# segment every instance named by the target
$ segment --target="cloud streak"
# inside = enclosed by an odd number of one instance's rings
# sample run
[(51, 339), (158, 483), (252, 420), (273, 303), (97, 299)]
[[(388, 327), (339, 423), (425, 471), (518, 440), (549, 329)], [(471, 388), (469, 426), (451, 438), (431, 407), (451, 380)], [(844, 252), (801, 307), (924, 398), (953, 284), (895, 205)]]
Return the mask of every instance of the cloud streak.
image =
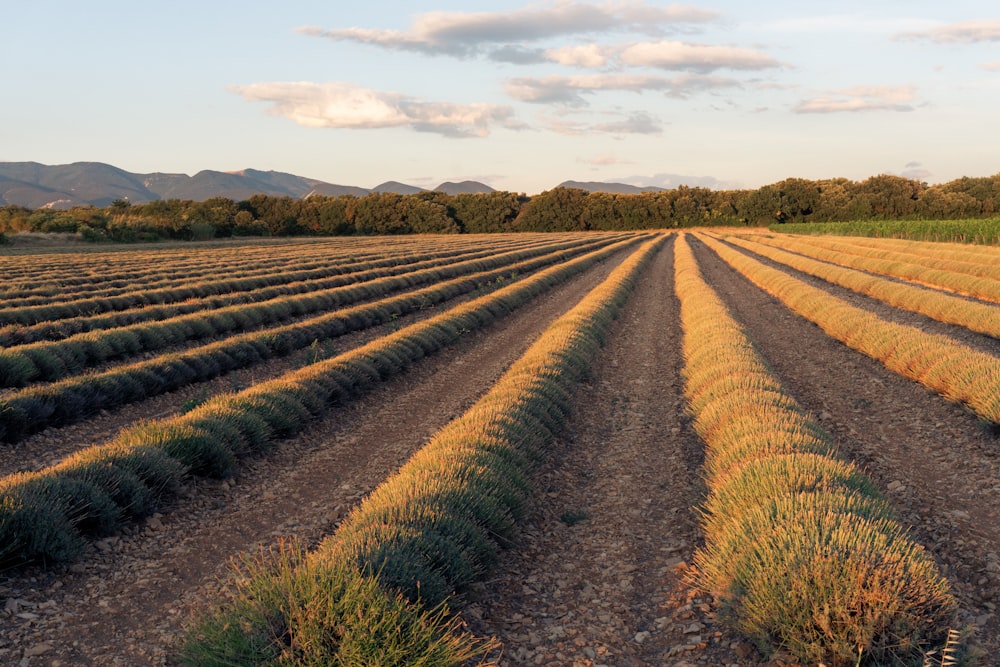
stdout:
[(587, 44), (562, 47), (545, 51), (544, 56), (548, 60), (562, 65), (596, 69), (606, 66), (611, 58), (610, 49), (596, 44)]
[(577, 136), (599, 134), (608, 134), (616, 136), (620, 136), (637, 134), (642, 135), (654, 135), (662, 133), (664, 123), (660, 119), (644, 111), (639, 111), (626, 114), (611, 112), (605, 112), (599, 115), (597, 120), (580, 120), (573, 118), (568, 113), (560, 113), (543, 117), (542, 122), (545, 128), (556, 133), (571, 136)]
[(470, 57), (482, 55), (511, 63), (509, 47), (551, 38), (623, 31), (650, 34), (661, 34), (716, 20), (719, 16), (714, 12), (682, 5), (650, 6), (643, 0), (624, 0), (593, 3), (559, 1), (525, 7), (505, 12), (430, 12), (417, 15), (408, 31), (370, 29), (357, 27), (325, 29), (313, 26), (301, 28), (299, 32), (311, 36), (367, 44), (393, 50), (411, 51), (431, 55), (448, 55), (458, 57)]
[(757, 70), (781, 67), (780, 63), (770, 55), (756, 50), (726, 46), (718, 46), (672, 41), (659, 41), (634, 44), (625, 48), (620, 55), (621, 62), (626, 65), (647, 67), (671, 70), (688, 70), (706, 73), (720, 69)]
[(793, 110), (797, 113), (824, 113), (886, 111), (905, 112), (915, 110), (911, 103), (917, 98), (914, 86), (858, 86), (835, 91), (825, 95), (801, 101)]
[(640, 93), (646, 91), (660, 92), (675, 98), (685, 98), (695, 93), (724, 88), (740, 87), (740, 82), (724, 77), (687, 74), (674, 77), (667, 77), (652, 75), (597, 74), (593, 75), (532, 77), (521, 77), (509, 79), (505, 86), (506, 93), (513, 98), (523, 102), (564, 105), (570, 107), (588, 107), (588, 101), (584, 96), (603, 91), (622, 91)]
[(928, 40), (940, 44), (969, 44), (981, 42), (995, 42), (1000, 41), (1000, 18), (990, 20), (981, 20), (965, 21), (946, 24), (923, 30), (898, 33), (893, 38), (899, 40)]
[(517, 122), (510, 107), (490, 104), (464, 104), (445, 102), (427, 102), (397, 93), (373, 90), (345, 82), (314, 83), (310, 82), (266, 82), (230, 88), (249, 102), (270, 102), (269, 113), (285, 117), (302, 126), (314, 128), (367, 129), (406, 127), (422, 132), (429, 132), (456, 138), (489, 136), (491, 126), (498, 125), (513, 129), (522, 129), (523, 125)]

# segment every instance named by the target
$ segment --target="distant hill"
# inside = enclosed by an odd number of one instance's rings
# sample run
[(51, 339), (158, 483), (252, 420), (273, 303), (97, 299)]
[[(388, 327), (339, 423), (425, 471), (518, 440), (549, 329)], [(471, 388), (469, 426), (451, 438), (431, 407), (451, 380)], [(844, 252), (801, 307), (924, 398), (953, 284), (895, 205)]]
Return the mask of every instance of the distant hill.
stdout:
[(654, 192), (665, 191), (665, 188), (650, 186), (642, 187), (621, 183), (593, 182), (565, 181), (557, 187), (581, 189), (590, 192), (602, 192), (620, 194), (637, 194), (645, 192)]
[(371, 191), (377, 193), (393, 193), (401, 195), (410, 195), (419, 193), (425, 190), (421, 188), (393, 181), (389, 181), (373, 187)]
[(489, 186), (476, 181), (463, 181), (458, 183), (452, 182), (445, 182), (439, 185), (435, 190), (440, 191), (452, 196), (459, 194), (483, 194), (496, 191)]
[(142, 177), (103, 163), (83, 162), (66, 165), (48, 166), (33, 162), (16, 162), (12, 163), (0, 163), (0, 180), (0, 192), (0, 196), (6, 203), (36, 208), (52, 205), (61, 208), (85, 204), (104, 206), (119, 198), (127, 197), (135, 201), (148, 201), (155, 198), (143, 183)]
[[(135, 204), (164, 199), (175, 199), (201, 201), (215, 197), (243, 200), (255, 194), (301, 198), (314, 195), (335, 196), (347, 195), (362, 196), (374, 192), (419, 193), (424, 189), (391, 180), (372, 189), (331, 183), (281, 172), (251, 169), (229, 172), (203, 170), (194, 175), (160, 172), (145, 174), (132, 173), (104, 163), (86, 162), (51, 166), (33, 162), (0, 162), (0, 205), (17, 205), (35, 209), (46, 207), (63, 209), (81, 205), (106, 206), (118, 199), (126, 199)], [(446, 192), (490, 192), (493, 188), (477, 182), (448, 183), (436, 188)]]

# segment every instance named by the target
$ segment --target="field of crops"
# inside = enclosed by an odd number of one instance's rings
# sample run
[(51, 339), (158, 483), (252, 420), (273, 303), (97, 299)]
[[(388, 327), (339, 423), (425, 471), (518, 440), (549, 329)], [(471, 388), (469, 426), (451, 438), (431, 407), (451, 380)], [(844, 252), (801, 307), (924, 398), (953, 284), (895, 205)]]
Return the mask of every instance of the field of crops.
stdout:
[(391, 237), (0, 255), (0, 664), (119, 665), (464, 665), (785, 665), (1000, 664), (1000, 339), (1000, 250), (988, 246), (714, 230), (705, 232)]

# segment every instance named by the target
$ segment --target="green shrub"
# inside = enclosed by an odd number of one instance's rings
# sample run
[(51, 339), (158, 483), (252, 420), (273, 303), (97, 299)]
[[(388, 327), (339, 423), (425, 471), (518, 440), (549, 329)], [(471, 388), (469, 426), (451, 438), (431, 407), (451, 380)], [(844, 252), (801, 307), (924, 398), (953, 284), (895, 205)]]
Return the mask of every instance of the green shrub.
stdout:
[(220, 478), (231, 477), (235, 469), (235, 457), (225, 446), (214, 438), (210, 432), (190, 426), (167, 422), (149, 422), (124, 431), (116, 440), (120, 442), (129, 442), (159, 448), (165, 453), (179, 462), (192, 474)]
[(76, 488), (55, 477), (30, 473), (20, 473), (6, 477), (0, 484), (0, 563), (12, 565), (35, 560), (50, 561), (69, 560), (76, 557), (82, 550), (84, 542), (71, 517), (71, 512), (76, 513), (87, 508), (74, 506)]
[(806, 662), (885, 664), (904, 663), (941, 643), (956, 606), (930, 555), (906, 536), (898, 524), (887, 516), (888, 505), (856, 494), (822, 493), (780, 497), (747, 513), (738, 530), (727, 530), (722, 538), (707, 545), (713, 563), (724, 563), (731, 580), (718, 590), (722, 613), (742, 632), (768, 653), (784, 648)]
[[(125, 431), (109, 444), (101, 446), (95, 446), (81, 451), (66, 460), (65, 465), (71, 466), (79, 462), (98, 462), (121, 468), (135, 475), (144, 485), (151, 495), (154, 502), (174, 492), (187, 472), (185, 466), (157, 446), (142, 439), (141, 433), (136, 437)], [(53, 471), (58, 472), (58, 466)]]
[(408, 602), (402, 595), (385, 592), (376, 579), (334, 561), (308, 561), (301, 546), (283, 543), (275, 551), (241, 562), (237, 589), (228, 603), (201, 618), (182, 648), (180, 662), (197, 667), (227, 667), (233, 665), (306, 665), (340, 667), (375, 665), (382, 667), (456, 667), (460, 665), (487, 665), (487, 657), (497, 646), (496, 641), (474, 638), (444, 606), (426, 609)]
[[(125, 517), (142, 518), (152, 514), (155, 504), (154, 495), (151, 490), (136, 473), (124, 467), (115, 465), (106, 460), (84, 460), (72, 456), (60, 465), (58, 469), (61, 476), (81, 481), (101, 489), (109, 497)], [(109, 531), (117, 527), (117, 520), (121, 517), (115, 516), (116, 523), (108, 526)]]
[(0, 350), (0, 387), (13, 387), (24, 386), (40, 373), (31, 360), (19, 354), (9, 352), (5, 350)]

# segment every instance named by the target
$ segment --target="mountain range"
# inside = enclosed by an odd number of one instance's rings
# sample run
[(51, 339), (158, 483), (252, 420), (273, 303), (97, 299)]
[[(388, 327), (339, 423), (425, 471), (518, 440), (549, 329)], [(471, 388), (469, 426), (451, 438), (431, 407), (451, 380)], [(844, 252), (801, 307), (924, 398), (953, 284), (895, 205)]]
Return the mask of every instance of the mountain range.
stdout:
[[(174, 173), (133, 173), (101, 162), (79, 162), (63, 165), (46, 165), (34, 162), (0, 162), (0, 205), (16, 205), (34, 209), (41, 208), (63, 209), (83, 205), (106, 206), (119, 199), (125, 199), (136, 204), (167, 199), (200, 201), (215, 197), (243, 200), (255, 194), (300, 198), (316, 195), (336, 196), (345, 195), (363, 196), (374, 192), (408, 194), (422, 192), (422, 188), (390, 180), (371, 189), (329, 183), (315, 179), (281, 172), (250, 169), (231, 172), (204, 170), (192, 176)], [(565, 181), (559, 187), (574, 187), (594, 192), (634, 193), (659, 189), (612, 183)], [(493, 188), (477, 181), (444, 182), (434, 189), (450, 194), (492, 192)]]
[[(133, 173), (105, 163), (85, 162), (51, 166), (32, 162), (0, 162), (0, 205), (18, 205), (30, 208), (66, 208), (82, 205), (106, 206), (118, 199), (125, 199), (135, 204), (164, 199), (175, 199), (199, 201), (215, 197), (243, 200), (255, 194), (301, 198), (316, 194), (332, 196), (347, 195), (363, 196), (372, 192), (390, 192), (405, 194), (420, 193), (423, 189), (390, 180), (371, 189), (332, 184), (319, 180), (281, 172), (250, 169), (232, 172), (205, 170), (192, 175), (170, 173)], [(436, 188), (449, 194), (491, 192), (492, 188), (482, 183), (468, 181), (460, 183), (445, 182)]]
[(589, 181), (585, 182), (577, 181), (565, 181), (557, 187), (581, 189), (590, 192), (603, 192), (619, 194), (639, 194), (645, 192), (656, 192), (665, 191), (668, 189), (654, 186), (638, 186), (621, 183), (613, 183)]

